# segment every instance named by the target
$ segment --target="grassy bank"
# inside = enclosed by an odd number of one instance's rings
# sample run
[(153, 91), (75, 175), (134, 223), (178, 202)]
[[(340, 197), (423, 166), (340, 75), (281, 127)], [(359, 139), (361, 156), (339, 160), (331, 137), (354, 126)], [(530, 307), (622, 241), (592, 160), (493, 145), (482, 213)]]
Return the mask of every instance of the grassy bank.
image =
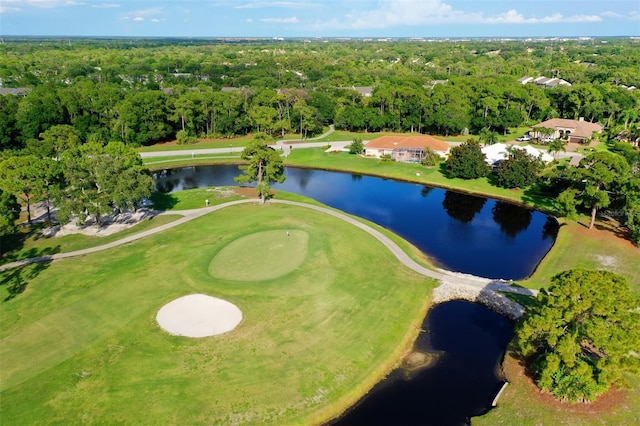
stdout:
[[(3, 407), (0, 420), (3, 424), (74, 423), (236, 423), (306, 424), (326, 420), (354, 402), (393, 366), (415, 335), (415, 321), (421, 321), (434, 283), (404, 268), (381, 244), (364, 232), (337, 219), (306, 209), (280, 205), (244, 205), (225, 209), (159, 234), (113, 250), (45, 265), (33, 276), (25, 292), (0, 305), (1, 398)], [(237, 239), (259, 232), (290, 229), (308, 234), (308, 254), (297, 270), (274, 279), (241, 282), (212, 277), (208, 271), (217, 253)], [(177, 297), (194, 293), (205, 293), (231, 301), (243, 311), (243, 320), (236, 330), (218, 337), (195, 339), (170, 336), (158, 328), (154, 316), (164, 304)], [(260, 256), (257, 248), (245, 256)]]
[[(589, 404), (572, 404), (558, 402), (548, 395), (540, 393), (530, 377), (525, 374), (523, 367), (511, 353), (505, 358), (504, 367), (506, 378), (510, 384), (501, 395), (498, 406), (487, 414), (473, 419), (474, 425), (626, 425), (640, 424), (640, 377), (629, 377), (630, 389), (612, 392)], [(626, 277), (631, 287), (636, 293), (640, 294), (640, 248), (633, 246), (629, 241), (617, 236), (615, 230), (607, 229), (602, 223), (595, 229), (589, 230), (587, 226), (588, 219), (577, 222), (567, 222), (562, 225), (557, 239), (551, 250), (542, 261), (533, 275), (519, 284), (532, 288), (540, 288), (548, 286), (550, 278), (560, 272), (575, 268), (602, 269), (613, 271)]]

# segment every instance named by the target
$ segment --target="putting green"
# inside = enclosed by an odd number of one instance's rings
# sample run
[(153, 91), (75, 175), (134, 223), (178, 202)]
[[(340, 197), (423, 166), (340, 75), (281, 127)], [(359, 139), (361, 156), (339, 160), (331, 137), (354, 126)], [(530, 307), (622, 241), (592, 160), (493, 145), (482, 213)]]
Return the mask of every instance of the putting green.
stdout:
[(294, 270), (302, 264), (307, 254), (309, 236), (307, 232), (300, 230), (293, 230), (280, 229), (260, 232), (244, 236), (234, 241), (222, 249), (212, 260), (208, 269), (210, 275), (215, 278), (239, 281), (263, 281), (277, 278)]

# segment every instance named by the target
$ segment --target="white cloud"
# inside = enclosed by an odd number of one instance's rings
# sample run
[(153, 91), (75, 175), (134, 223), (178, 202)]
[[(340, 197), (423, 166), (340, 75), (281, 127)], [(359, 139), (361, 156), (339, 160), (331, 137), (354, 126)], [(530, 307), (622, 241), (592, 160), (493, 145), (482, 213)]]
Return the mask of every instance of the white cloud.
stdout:
[(95, 8), (101, 8), (99, 9), (108, 8), (117, 8), (122, 7), (118, 4), (110, 3), (104, 3), (102, 4), (95, 4), (90, 7)]
[(294, 16), (293, 17), (283, 18), (264, 18), (260, 19), (260, 21), (270, 23), (292, 24), (295, 24), (299, 22), (298, 18)]
[(139, 16), (137, 18), (136, 16), (133, 20), (137, 22), (141, 22), (144, 21), (144, 18)]
[(245, 21), (245, 22), (250, 23), (254, 22), (253, 21), (253, 19), (251, 18), (247, 18)]
[(18, 12), (22, 10), (18, 7), (14, 7), (0, 6), (0, 14), (8, 13), (13, 12)]
[(606, 11), (602, 13), (601, 12), (601, 16), (613, 18), (621, 18), (624, 16), (620, 14), (612, 11)]
[(14, 11), (18, 10), (22, 10), (22, 7), (30, 7), (28, 6), (39, 8), (52, 8), (70, 6), (77, 6), (86, 5), (86, 2), (82, 2), (69, 0), (2, 0), (2, 4), (12, 4), (17, 6), (15, 7), (2, 6), (4, 7), (2, 8), (11, 9)]
[(300, 2), (284, 1), (275, 1), (271, 2), (255, 2), (234, 6), (234, 8), (239, 9), (247, 9), (268, 8), (272, 8), (276, 7), (281, 8), (295, 9), (299, 9), (312, 7), (316, 7), (319, 5), (315, 3)]
[[(152, 8), (148, 9), (137, 10), (130, 12), (121, 19), (133, 19), (137, 21), (141, 21), (146, 17), (162, 14), (163, 10), (162, 8)], [(137, 19), (142, 17), (143, 19)]]
[(323, 26), (344, 27), (359, 29), (368, 29), (436, 24), (532, 24), (555, 23), (575, 23), (598, 22), (602, 20), (602, 16), (594, 15), (580, 15), (566, 16), (556, 13), (540, 17), (532, 16), (528, 17), (514, 9), (499, 14), (489, 15), (482, 13), (472, 13), (455, 9), (449, 4), (442, 0), (380, 0), (376, 9), (363, 12), (352, 12), (346, 15), (344, 23), (334, 20), (329, 24)]

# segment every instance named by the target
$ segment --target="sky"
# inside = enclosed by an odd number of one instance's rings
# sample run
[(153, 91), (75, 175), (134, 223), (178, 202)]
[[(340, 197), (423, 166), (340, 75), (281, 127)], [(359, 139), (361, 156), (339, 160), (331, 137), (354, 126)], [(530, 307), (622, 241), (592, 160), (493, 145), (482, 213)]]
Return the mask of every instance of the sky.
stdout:
[(510, 0), (292, 0), (286, 1), (262, 0), (0, 0), (0, 35), (61, 36), (184, 37), (374, 37), (533, 37), (640, 36), (640, 0)]

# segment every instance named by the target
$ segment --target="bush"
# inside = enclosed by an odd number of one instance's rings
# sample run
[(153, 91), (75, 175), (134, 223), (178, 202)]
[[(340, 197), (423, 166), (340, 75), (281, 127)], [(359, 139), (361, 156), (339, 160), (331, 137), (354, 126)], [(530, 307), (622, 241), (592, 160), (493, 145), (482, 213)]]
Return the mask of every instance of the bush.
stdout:
[(524, 188), (536, 183), (539, 174), (542, 168), (541, 162), (521, 149), (513, 148), (509, 154), (508, 158), (499, 165), (497, 173), (497, 182), (498, 186), (506, 188)]
[(425, 166), (427, 167), (431, 167), (436, 166), (439, 164), (442, 159), (437, 153), (429, 148), (425, 148), (424, 156), (421, 163)]
[(178, 131), (176, 135), (177, 143), (179, 145), (191, 144), (195, 144), (197, 142), (197, 138), (194, 136), (189, 135), (187, 131), (181, 130), (179, 131)]
[(460, 145), (452, 148), (449, 156), (445, 164), (445, 169), (449, 177), (453, 178), (474, 179), (487, 176), (490, 172), (490, 168), (486, 163), (486, 158), (484, 154), (481, 150), (480, 144), (474, 140), (470, 140)]
[(353, 141), (351, 145), (349, 146), (349, 150), (350, 154), (354, 154), (357, 155), (361, 154), (364, 150), (364, 145), (362, 140), (360, 137), (356, 137)]

